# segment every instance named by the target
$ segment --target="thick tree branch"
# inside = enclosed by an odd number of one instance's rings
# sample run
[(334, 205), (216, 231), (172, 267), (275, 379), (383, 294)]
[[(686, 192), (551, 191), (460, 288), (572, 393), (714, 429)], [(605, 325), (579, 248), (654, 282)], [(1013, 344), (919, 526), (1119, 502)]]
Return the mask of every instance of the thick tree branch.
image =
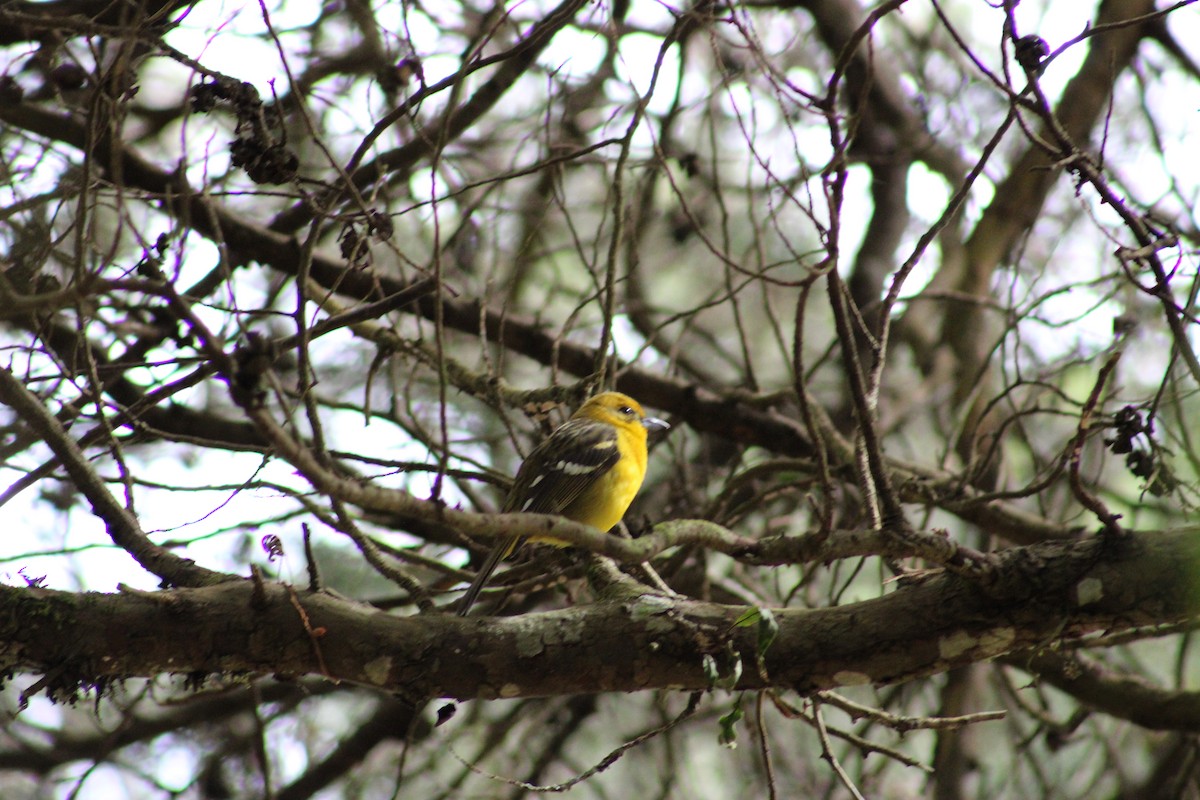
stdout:
[(737, 624), (747, 608), (645, 596), (511, 618), (462, 619), (442, 614), (398, 617), (323, 594), (299, 593), (287, 586), (246, 581), (152, 593), (74, 594), (37, 588), (0, 587), (0, 668), (55, 674), (58, 684), (174, 672), (254, 672), (320, 675), (323, 664), (328, 677), (416, 697), (512, 697), (673, 688), (702, 690), (710, 685), (702, 663), (710, 655), (723, 673), (744, 662), (739, 688), (787, 687), (804, 692), (850, 684), (901, 682), (1021, 650), (1050, 647), (1061, 639), (1100, 629), (1112, 631), (1192, 617), (1200, 608), (1193, 577), (1200, 568), (1200, 543), (1192, 529), (1050, 544), (1007, 550), (986, 586), (948, 573), (905, 585), (884, 597), (832, 608), (775, 611), (780, 632), (765, 654), (765, 674), (754, 668), (757, 631)]
[(59, 21), (69, 21), (72, 29), (76, 27), (81, 19), (96, 25), (111, 26), (128, 25), (131, 19), (136, 19), (143, 24), (152, 20), (162, 21), (176, 11), (194, 4), (195, 0), (141, 0), (137, 2), (113, 2), (109, 0), (55, 0), (51, 2), (30, 2), (26, 0), (9, 0), (0, 10), (0, 46), (41, 39), (59, 29)]

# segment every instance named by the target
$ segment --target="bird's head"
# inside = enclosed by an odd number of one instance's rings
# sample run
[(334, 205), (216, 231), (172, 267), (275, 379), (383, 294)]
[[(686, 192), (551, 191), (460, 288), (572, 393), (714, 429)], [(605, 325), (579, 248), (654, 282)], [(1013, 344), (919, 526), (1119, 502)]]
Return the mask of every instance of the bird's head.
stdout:
[(648, 431), (665, 430), (669, 428), (669, 424), (658, 418), (647, 416), (641, 405), (635, 400), (627, 395), (617, 392), (605, 392), (588, 399), (573, 416), (588, 418), (616, 425), (625, 425), (634, 424), (639, 425)]

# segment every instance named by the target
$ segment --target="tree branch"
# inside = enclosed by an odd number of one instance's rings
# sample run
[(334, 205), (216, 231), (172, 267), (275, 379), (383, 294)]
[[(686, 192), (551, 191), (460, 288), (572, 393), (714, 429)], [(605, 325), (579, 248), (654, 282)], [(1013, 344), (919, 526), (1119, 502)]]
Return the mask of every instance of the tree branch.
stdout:
[[(514, 697), (656, 689), (704, 689), (710, 686), (702, 661), (711, 655), (723, 674), (756, 658), (757, 632), (738, 623), (747, 608), (646, 596), (512, 618), (463, 619), (443, 614), (398, 617), (324, 594), (298, 593), (285, 585), (237, 581), (209, 587), (148, 593), (78, 594), (35, 588), (0, 587), (0, 669), (59, 673), (58, 681), (90, 685), (102, 679), (185, 671), (320, 674), (313, 635), (331, 677), (413, 697)], [(832, 608), (775, 611), (780, 632), (764, 655), (765, 670), (745, 668), (737, 688), (789, 687), (802, 693), (860, 683), (897, 683), (1025, 649), (1045, 648), (1063, 637), (1186, 618), (1200, 611), (1193, 578), (1200, 568), (1200, 543), (1192, 529), (1014, 548), (1002, 554), (992, 580), (985, 586), (949, 573), (905, 585), (883, 597)], [(291, 601), (294, 595), (304, 609), (307, 627)]]

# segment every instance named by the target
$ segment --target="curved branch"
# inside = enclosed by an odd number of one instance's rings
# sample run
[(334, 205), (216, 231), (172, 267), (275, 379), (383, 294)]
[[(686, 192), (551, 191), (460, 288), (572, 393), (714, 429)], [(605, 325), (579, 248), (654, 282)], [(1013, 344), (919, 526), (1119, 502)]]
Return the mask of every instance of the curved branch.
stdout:
[(89, 501), (95, 514), (103, 521), (113, 542), (130, 554), (142, 567), (169, 585), (194, 587), (210, 585), (233, 579), (231, 575), (210, 570), (155, 544), (143, 531), (135, 515), (117, 501), (103, 480), (95, 471), (78, 445), (41, 401), (34, 395), (6, 368), (0, 368), (0, 401), (11, 407), (41, 438), (63, 464), (74, 485)]
[(1016, 654), (1005, 660), (1075, 698), (1096, 711), (1154, 730), (1174, 730), (1200, 732), (1200, 692), (1165, 689), (1138, 675), (1122, 673), (1076, 655), (1069, 656), (1040, 652)]

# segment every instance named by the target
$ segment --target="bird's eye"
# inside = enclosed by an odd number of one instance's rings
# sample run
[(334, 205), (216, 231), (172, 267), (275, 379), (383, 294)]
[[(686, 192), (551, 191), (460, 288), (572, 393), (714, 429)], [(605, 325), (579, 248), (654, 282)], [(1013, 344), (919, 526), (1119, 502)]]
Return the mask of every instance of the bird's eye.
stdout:
[(635, 412), (631, 407), (627, 406), (622, 406), (618, 408), (619, 413), (626, 416), (633, 416)]

